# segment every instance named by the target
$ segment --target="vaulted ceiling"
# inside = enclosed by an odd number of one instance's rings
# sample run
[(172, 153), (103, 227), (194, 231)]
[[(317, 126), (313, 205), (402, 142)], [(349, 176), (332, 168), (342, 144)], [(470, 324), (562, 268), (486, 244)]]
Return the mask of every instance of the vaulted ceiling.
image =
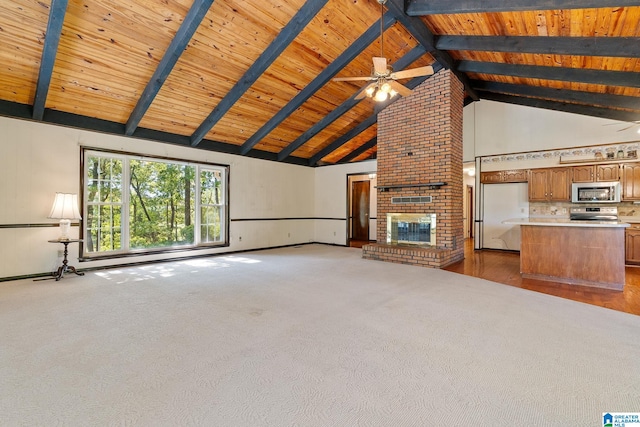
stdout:
[[(375, 0), (85, 0), (0, 0), (0, 115), (34, 120), (199, 148), (310, 166), (363, 160), (376, 156), (376, 113), (395, 99), (383, 103), (356, 98), (367, 82), (335, 82), (334, 77), (371, 75), (372, 58), (382, 50), (395, 71), (430, 65), (436, 70), (452, 69), (465, 85), (466, 103), (484, 99), (631, 122), (640, 120), (640, 1), (498, 0), (389, 0), (382, 6)], [(429, 77), (416, 77), (399, 81), (413, 88)], [(381, 27), (384, 31), (383, 46), (380, 41)]]

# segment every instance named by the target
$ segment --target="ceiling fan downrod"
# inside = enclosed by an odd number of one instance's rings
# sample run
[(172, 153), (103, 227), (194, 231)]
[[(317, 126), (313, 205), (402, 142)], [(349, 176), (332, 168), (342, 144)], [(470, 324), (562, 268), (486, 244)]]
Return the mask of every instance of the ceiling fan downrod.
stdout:
[(386, 4), (387, 0), (377, 0), (380, 5), (381, 14), (380, 23), (380, 57), (384, 57), (384, 40), (383, 36), (384, 28), (383, 23), (384, 11), (383, 7), (385, 3)]

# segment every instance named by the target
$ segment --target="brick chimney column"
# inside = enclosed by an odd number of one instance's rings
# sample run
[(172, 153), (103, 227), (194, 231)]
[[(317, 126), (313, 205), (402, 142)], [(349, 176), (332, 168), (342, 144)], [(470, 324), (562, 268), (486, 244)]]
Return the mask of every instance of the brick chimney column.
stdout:
[[(462, 141), (462, 127), (464, 95), (463, 85), (451, 71), (443, 69), (417, 87), (412, 94), (393, 103), (378, 114), (377, 159), (377, 186), (412, 185), (445, 182), (445, 186), (435, 189), (423, 187), (391, 189), (385, 192), (378, 190), (377, 201), (377, 230), (378, 242), (375, 246), (386, 245), (387, 226), (386, 213), (436, 213), (436, 246), (430, 252), (439, 254), (437, 262), (417, 262), (415, 263), (440, 268), (464, 257)], [(424, 196), (431, 195), (432, 203), (400, 204), (391, 205), (391, 197)], [(368, 257), (364, 250), (363, 257), (399, 262), (379, 256)]]

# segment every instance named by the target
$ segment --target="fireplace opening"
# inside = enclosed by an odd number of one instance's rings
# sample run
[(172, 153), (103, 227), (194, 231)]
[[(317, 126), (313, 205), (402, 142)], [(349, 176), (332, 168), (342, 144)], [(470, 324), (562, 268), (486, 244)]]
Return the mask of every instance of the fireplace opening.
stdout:
[(436, 214), (418, 214), (396, 213), (387, 213), (387, 244), (410, 245), (435, 246), (436, 242)]

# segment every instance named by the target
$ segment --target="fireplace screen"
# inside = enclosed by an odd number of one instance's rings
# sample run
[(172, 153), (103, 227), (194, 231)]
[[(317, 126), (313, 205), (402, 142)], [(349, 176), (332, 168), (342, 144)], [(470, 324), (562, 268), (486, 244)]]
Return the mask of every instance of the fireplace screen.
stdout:
[(395, 213), (387, 213), (387, 244), (407, 244), (414, 245), (435, 246), (436, 242), (436, 214), (417, 214)]

